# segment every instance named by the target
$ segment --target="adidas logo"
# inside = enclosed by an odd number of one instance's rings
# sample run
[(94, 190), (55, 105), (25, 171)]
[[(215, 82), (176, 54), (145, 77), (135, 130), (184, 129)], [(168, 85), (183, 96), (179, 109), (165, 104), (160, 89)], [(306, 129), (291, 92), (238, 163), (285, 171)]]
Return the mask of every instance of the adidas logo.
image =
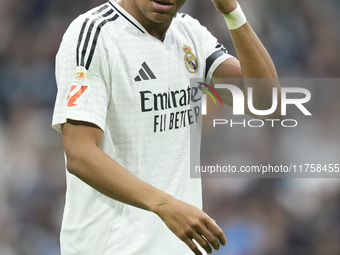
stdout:
[(136, 81), (134, 82), (138, 82), (144, 80), (157, 79), (156, 77), (149, 67), (146, 63), (145, 61), (142, 65), (142, 67), (139, 71), (139, 75), (136, 76), (134, 80)]

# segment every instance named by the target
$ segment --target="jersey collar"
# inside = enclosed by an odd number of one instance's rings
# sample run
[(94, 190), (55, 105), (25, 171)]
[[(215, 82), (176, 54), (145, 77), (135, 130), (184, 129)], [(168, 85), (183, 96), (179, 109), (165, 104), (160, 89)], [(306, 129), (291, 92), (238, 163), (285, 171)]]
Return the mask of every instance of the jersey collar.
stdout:
[(129, 22), (144, 34), (148, 34), (147, 30), (129, 13), (117, 3), (113, 0), (109, 0), (109, 4), (121, 15)]

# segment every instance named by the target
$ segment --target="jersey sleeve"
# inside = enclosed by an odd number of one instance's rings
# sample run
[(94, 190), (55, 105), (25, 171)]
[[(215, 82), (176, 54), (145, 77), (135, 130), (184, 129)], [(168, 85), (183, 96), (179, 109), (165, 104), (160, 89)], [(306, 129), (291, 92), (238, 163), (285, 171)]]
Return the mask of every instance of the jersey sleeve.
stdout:
[[(205, 67), (203, 75), (205, 76), (206, 82), (208, 84), (210, 84), (213, 75), (217, 67), (226, 60), (230, 58), (235, 58), (234, 56), (230, 55), (225, 47), (221, 44), (218, 41), (207, 29), (206, 27), (202, 26), (198, 20), (193, 18), (189, 15), (185, 14), (179, 14), (178, 17), (182, 17), (183, 23), (182, 23), (185, 27), (187, 33), (191, 34), (192, 38), (195, 38), (195, 40), (200, 41), (200, 46), (203, 47), (199, 50), (203, 53), (205, 63), (204, 64)], [(226, 32), (227, 34), (227, 27)]]
[(52, 127), (56, 130), (62, 132), (62, 124), (66, 123), (67, 119), (89, 122), (95, 124), (103, 130), (105, 130), (105, 125), (108, 105), (110, 98), (109, 65), (105, 51), (104, 41), (100, 33), (96, 33), (96, 30), (87, 29), (85, 22), (75, 20), (69, 27), (64, 36), (56, 58), (56, 76), (58, 91), (54, 111), (52, 123)]
[(236, 58), (228, 53), (227, 49), (221, 44), (218, 41), (204, 26), (203, 28), (205, 34), (206, 42), (206, 65), (205, 72), (206, 84), (210, 84), (213, 75), (218, 66), (226, 60), (230, 58)]

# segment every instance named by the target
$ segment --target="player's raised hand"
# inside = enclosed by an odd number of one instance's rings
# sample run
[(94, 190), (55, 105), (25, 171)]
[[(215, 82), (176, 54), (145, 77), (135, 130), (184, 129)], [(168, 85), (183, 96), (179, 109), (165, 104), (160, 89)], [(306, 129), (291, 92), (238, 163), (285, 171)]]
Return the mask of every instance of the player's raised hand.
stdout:
[(172, 199), (172, 200), (159, 206), (156, 212), (174, 234), (185, 243), (186, 243), (191, 250), (197, 255), (202, 255), (202, 254), (193, 241), (194, 239), (208, 254), (212, 253), (212, 246), (215, 250), (219, 250), (220, 244), (226, 245), (227, 241), (221, 228), (206, 214), (201, 210), (196, 207), (176, 199)]
[(236, 9), (237, 5), (237, 4), (236, 0), (211, 0), (214, 4), (216, 8), (219, 12), (223, 14), (227, 14), (231, 12)]

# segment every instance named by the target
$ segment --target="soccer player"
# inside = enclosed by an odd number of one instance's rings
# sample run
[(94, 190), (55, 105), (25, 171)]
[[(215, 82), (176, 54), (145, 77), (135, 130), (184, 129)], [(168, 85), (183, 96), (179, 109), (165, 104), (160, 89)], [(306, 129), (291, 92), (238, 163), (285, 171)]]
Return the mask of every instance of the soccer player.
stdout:
[[(122, 0), (118, 2), (110, 1), (76, 18), (65, 33), (56, 60), (56, 73), (58, 92), (53, 119), (53, 127), (62, 133), (66, 158), (67, 178), (67, 193), (61, 233), (61, 255), (182, 255), (210, 253), (227, 242), (222, 231), (215, 221), (202, 211), (201, 180), (190, 178), (190, 153), (195, 153), (194, 160), (199, 153), (199, 146), (190, 149), (190, 134), (196, 134), (199, 142), (202, 118), (197, 110), (201, 101), (196, 89), (190, 88), (190, 78), (206, 78), (208, 85), (212, 78), (245, 77), (276, 78), (276, 71), (269, 55), (248, 23), (236, 0), (213, 0), (217, 10), (225, 16), (237, 53), (239, 60), (229, 55), (224, 47), (196, 20), (187, 15), (177, 13), (186, 0)], [(265, 86), (257, 89), (254, 95), (254, 105), (268, 105), (271, 101), (271, 86)], [(232, 105), (231, 92), (223, 92), (221, 96), (226, 104)], [(240, 88), (246, 90), (246, 84)]]

